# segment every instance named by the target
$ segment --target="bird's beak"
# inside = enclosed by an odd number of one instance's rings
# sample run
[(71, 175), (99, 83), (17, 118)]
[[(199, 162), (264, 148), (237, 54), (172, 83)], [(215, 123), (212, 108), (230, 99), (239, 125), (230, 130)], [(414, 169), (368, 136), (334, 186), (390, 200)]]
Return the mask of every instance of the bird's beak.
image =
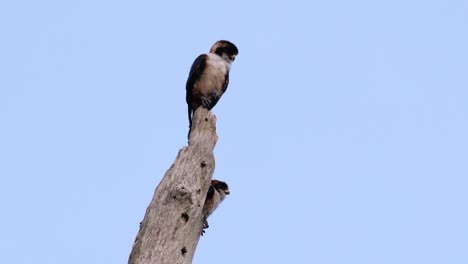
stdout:
[(228, 190), (224, 192), (226, 193), (224, 194), (229, 195), (230, 193), (230, 191)]

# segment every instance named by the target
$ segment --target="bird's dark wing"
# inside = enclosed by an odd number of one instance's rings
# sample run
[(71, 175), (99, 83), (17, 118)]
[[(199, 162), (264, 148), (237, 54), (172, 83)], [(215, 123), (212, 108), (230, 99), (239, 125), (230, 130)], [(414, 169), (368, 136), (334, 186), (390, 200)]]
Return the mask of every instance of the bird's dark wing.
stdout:
[(229, 71), (227, 71), (225, 75), (225, 79), (222, 89), (223, 93), (226, 91), (229, 83)]
[(215, 191), (213, 186), (211, 185), (210, 185), (207, 193), (206, 200), (210, 200), (212, 199), (214, 195), (214, 191)]
[(190, 70), (189, 76), (186, 83), (186, 100), (188, 104), (190, 104), (192, 97), (193, 90), (194, 84), (198, 81), (202, 74), (206, 66), (207, 55), (206, 54), (202, 54), (195, 59)]
[[(198, 56), (193, 63), (190, 70), (189, 76), (186, 83), (186, 100), (188, 107), (188, 113), (189, 125), (191, 129), (192, 120), (192, 116), (194, 109), (191, 108), (191, 103), (193, 99), (193, 92), (194, 84), (198, 81), (202, 74), (206, 66), (207, 55), (205, 54), (201, 54), (203, 55)], [(189, 133), (190, 135), (190, 131), (189, 129)]]
[[(215, 91), (213, 91), (209, 98), (210, 102), (209, 107), (206, 107), (210, 110), (215, 106), (221, 97), (222, 94), (220, 94)], [(221, 89), (223, 94), (226, 91), (229, 83), (229, 73), (228, 71), (225, 75), (224, 84), (223, 82)]]

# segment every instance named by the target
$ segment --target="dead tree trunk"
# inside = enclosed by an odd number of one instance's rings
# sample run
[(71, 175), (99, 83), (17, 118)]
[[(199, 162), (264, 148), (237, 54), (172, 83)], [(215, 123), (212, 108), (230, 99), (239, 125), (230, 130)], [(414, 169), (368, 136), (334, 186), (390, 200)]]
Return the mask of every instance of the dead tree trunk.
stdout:
[(166, 173), (157, 188), (144, 217), (132, 248), (128, 263), (133, 264), (187, 264), (191, 263), (198, 243), (203, 226), (202, 210), (215, 167), (215, 162), (213, 150), (217, 141), (216, 128), (216, 117), (206, 109), (200, 107), (195, 113), (188, 147), (181, 148), (175, 161)]

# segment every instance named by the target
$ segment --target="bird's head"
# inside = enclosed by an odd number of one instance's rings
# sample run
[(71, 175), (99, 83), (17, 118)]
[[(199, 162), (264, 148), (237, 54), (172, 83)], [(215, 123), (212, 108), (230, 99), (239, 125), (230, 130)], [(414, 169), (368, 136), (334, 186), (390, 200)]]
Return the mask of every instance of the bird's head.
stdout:
[(211, 184), (215, 189), (218, 192), (223, 196), (231, 194), (230, 193), (229, 188), (227, 184), (225, 182), (216, 180), (212, 180), (211, 183)]
[(219, 40), (211, 47), (210, 52), (216, 54), (221, 57), (229, 63), (232, 63), (235, 59), (238, 53), (238, 50), (236, 46), (232, 43), (226, 40)]

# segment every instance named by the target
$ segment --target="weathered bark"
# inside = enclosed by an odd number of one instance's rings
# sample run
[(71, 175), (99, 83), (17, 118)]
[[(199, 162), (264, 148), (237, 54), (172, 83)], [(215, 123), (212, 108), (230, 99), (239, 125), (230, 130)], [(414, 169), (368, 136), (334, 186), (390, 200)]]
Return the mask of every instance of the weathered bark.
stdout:
[(203, 226), (202, 210), (215, 167), (215, 162), (213, 151), (217, 140), (216, 129), (216, 117), (206, 109), (200, 107), (195, 113), (188, 147), (181, 148), (175, 161), (166, 173), (157, 188), (144, 217), (132, 248), (128, 263), (133, 264), (186, 264), (191, 263), (198, 243)]

